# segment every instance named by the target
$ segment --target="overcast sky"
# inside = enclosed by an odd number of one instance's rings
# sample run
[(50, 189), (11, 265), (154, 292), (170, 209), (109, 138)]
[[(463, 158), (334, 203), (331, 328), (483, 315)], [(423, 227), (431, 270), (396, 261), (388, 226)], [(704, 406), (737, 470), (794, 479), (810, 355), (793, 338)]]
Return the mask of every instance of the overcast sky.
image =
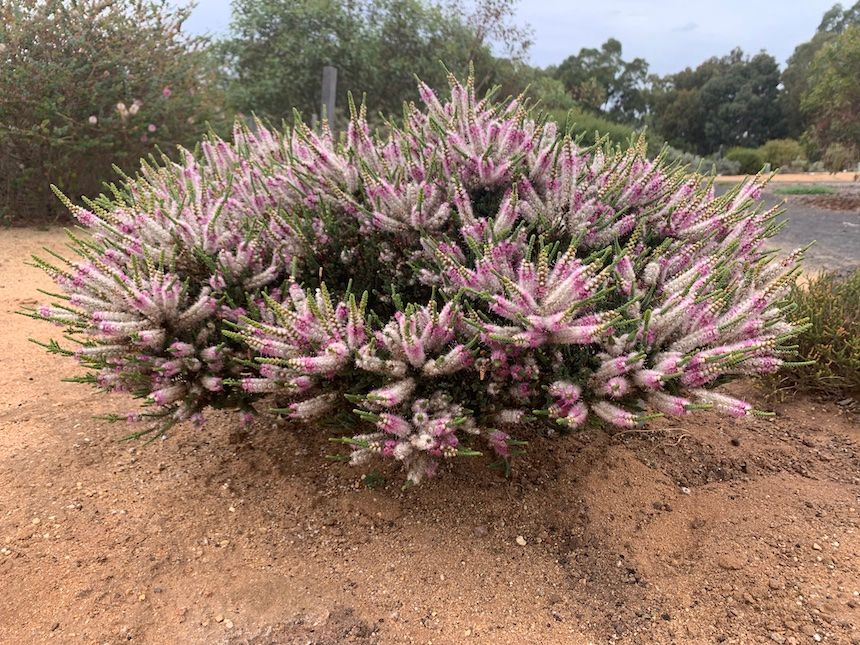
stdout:
[[(782, 65), (796, 46), (812, 36), (824, 12), (835, 4), (834, 0), (520, 0), (518, 21), (533, 26), (535, 43), (531, 51), (531, 63), (541, 66), (556, 64), (582, 47), (597, 47), (611, 36), (619, 39), (623, 45), (625, 58), (642, 57), (648, 61), (652, 72), (667, 74), (697, 64), (712, 56), (725, 54), (738, 45), (751, 54), (765, 48)], [(193, 33), (223, 34), (227, 31), (230, 17), (230, 0), (198, 0), (198, 5), (186, 26)]]

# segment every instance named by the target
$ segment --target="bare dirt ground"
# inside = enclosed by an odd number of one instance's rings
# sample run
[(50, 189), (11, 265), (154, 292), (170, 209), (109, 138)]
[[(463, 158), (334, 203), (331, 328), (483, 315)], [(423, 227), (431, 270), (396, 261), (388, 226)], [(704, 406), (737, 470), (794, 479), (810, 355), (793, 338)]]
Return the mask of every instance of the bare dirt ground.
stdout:
[[(835, 173), (823, 172), (791, 173), (783, 173), (781, 172), (773, 177), (772, 182), (777, 183), (801, 184), (804, 183), (824, 183), (839, 184), (856, 182), (860, 182), (860, 173), (856, 172), (839, 172)], [(722, 175), (718, 177), (718, 182), (723, 182), (736, 183), (746, 178), (746, 175)]]
[[(860, 643), (860, 426), (847, 407), (805, 399), (759, 404), (779, 412), (774, 420), (733, 421), (704, 414), (686, 423), (656, 423), (649, 432), (610, 435), (594, 430), (556, 440), (535, 438), (507, 481), (479, 459), (458, 461), (435, 480), (404, 492), (401, 473), (382, 469), (383, 484), (371, 489), (362, 484), (361, 471), (323, 458), (334, 449), (321, 435), (260, 422), (241, 432), (232, 417), (214, 414), (205, 430), (182, 426), (166, 440), (146, 446), (118, 441), (127, 428), (92, 420), (95, 413), (127, 409), (128, 403), (58, 379), (76, 372), (72, 362), (50, 358), (25, 338), (48, 338), (54, 329), (11, 313), (36, 298), (35, 287), (49, 287), (49, 280), (22, 262), (42, 245), (61, 247), (59, 231), (12, 230), (0, 231), (0, 451), (0, 643), (314, 643), (788, 643)], [(758, 397), (749, 383), (739, 383), (732, 392)]]

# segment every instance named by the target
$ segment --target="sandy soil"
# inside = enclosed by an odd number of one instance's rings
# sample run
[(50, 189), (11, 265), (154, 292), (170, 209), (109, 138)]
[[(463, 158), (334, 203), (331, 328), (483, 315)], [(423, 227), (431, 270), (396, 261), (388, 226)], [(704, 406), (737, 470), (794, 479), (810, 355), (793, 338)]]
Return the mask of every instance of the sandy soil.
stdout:
[[(860, 182), (860, 173), (854, 172), (840, 172), (836, 173), (820, 172), (811, 172), (809, 173), (780, 173), (774, 176), (771, 181), (775, 183), (789, 183), (793, 184), (814, 183), (835, 183)], [(722, 175), (717, 178), (718, 183), (729, 182), (736, 183), (746, 178), (746, 175)]]
[[(73, 364), (47, 356), (25, 338), (50, 336), (52, 329), (11, 312), (35, 300), (35, 287), (49, 287), (47, 279), (21, 262), (41, 245), (60, 246), (62, 234), (20, 229), (0, 232), (0, 487), (0, 642), (5, 643), (561, 643), (753, 643), (860, 643), (860, 427), (848, 407), (802, 399), (775, 405), (776, 420), (732, 421), (705, 415), (685, 424), (659, 423), (649, 432), (608, 435), (596, 430), (555, 440), (535, 438), (507, 481), (480, 460), (456, 462), (439, 479), (403, 493), (400, 472), (381, 469), (371, 489), (361, 481), (362, 472), (324, 458), (333, 448), (320, 434), (278, 427), (262, 420), (243, 433), (229, 416), (215, 416), (204, 431), (185, 427), (151, 446), (118, 441), (126, 428), (92, 420), (92, 414), (124, 408), (128, 403), (58, 379), (75, 372)], [(740, 383), (733, 392), (751, 394), (751, 385)]]

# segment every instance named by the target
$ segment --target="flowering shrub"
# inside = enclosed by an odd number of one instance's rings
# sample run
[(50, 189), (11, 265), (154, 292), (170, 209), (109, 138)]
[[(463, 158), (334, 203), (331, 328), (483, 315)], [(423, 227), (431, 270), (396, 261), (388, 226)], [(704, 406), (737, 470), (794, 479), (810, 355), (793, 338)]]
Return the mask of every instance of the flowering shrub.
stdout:
[(66, 299), (35, 314), (66, 326), (83, 344), (73, 353), (94, 372), (86, 379), (107, 390), (130, 390), (148, 401), (147, 413), (169, 422), (198, 416), (210, 405), (244, 408), (265, 395), (276, 402), (275, 413), (310, 424), (352, 409), (356, 432), (338, 439), (350, 445), (353, 464), (378, 456), (402, 461), (412, 483), (433, 474), (441, 460), (489, 449), (505, 459), (536, 424), (572, 431), (591, 421), (629, 429), (656, 415), (685, 416), (700, 408), (740, 417), (756, 413), (748, 403), (712, 391), (711, 387), (735, 376), (776, 372), (791, 352), (790, 340), (800, 329), (788, 321), (782, 299), (795, 280), (799, 251), (779, 260), (762, 245), (778, 228), (775, 210), (762, 210), (757, 200), (763, 181), (754, 177), (720, 197), (701, 177), (646, 157), (642, 140), (628, 149), (599, 145), (582, 149), (551, 122), (536, 122), (518, 100), (500, 104), (476, 97), (473, 86), (452, 80), (450, 99), (443, 101), (427, 86), (420, 87), (424, 110), (408, 105), (403, 123), (383, 138), (372, 135), (362, 111), (355, 111), (342, 138), (301, 125), (283, 135), (262, 128), (236, 128), (232, 145), (213, 137), (203, 143), (200, 159), (187, 153), (182, 163), (149, 168), (114, 194), (72, 211), (92, 237), (73, 240), (82, 260), (69, 264), (41, 262), (62, 288)]
[(173, 149), (176, 144), (192, 145), (209, 129), (207, 123), (219, 124), (219, 95), (215, 66), (206, 39), (187, 37), (181, 28), (191, 9), (158, 0), (0, 0), (0, 151), (0, 220), (28, 221), (58, 214), (62, 210), (49, 189), (50, 182), (57, 184), (77, 202), (80, 195), (96, 193), (114, 163), (128, 171), (136, 167), (138, 159), (161, 149)]

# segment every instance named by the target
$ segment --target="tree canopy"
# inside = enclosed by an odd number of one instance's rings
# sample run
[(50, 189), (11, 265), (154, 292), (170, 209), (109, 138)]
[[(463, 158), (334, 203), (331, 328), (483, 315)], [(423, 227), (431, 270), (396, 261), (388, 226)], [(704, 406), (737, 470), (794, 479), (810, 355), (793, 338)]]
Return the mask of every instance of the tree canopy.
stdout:
[(801, 99), (801, 111), (810, 124), (808, 135), (811, 141), (823, 152), (836, 143), (848, 149), (849, 155), (855, 158), (860, 147), (860, 26), (851, 26), (818, 50), (810, 66), (808, 88)]
[[(433, 86), (445, 85), (446, 69), (464, 77), (472, 63), (482, 88), (511, 79), (516, 73), (530, 44), (530, 31), (513, 23), (515, 0), (481, 0), (467, 5), (459, 0), (450, 0), (446, 3), (409, 0), (235, 0), (233, 4), (232, 36), (223, 46), (235, 108), (245, 112), (253, 111), (275, 119), (288, 118), (294, 107), (308, 117), (319, 110), (321, 69), (330, 63), (338, 68), (338, 105), (345, 106), (348, 91), (359, 99), (366, 94), (370, 112), (398, 113), (404, 101), (417, 100), (415, 75)], [(490, 43), (503, 39), (507, 57), (494, 57)]]
[(651, 97), (651, 110), (653, 125), (672, 145), (693, 149), (701, 154), (715, 153), (722, 146), (757, 146), (784, 134), (785, 128), (779, 99), (780, 72), (776, 60), (769, 54), (761, 52), (751, 57), (745, 55), (741, 49), (736, 49), (726, 56), (709, 59), (694, 69), (687, 68), (681, 72), (655, 81)]
[(617, 39), (611, 38), (599, 48), (581, 48), (578, 54), (569, 56), (554, 70), (554, 76), (562, 81), (566, 89), (576, 101), (586, 108), (603, 112), (618, 121), (639, 122), (644, 115), (646, 107), (645, 88), (648, 71), (648, 63), (640, 57), (626, 62), (622, 56), (622, 44)]

